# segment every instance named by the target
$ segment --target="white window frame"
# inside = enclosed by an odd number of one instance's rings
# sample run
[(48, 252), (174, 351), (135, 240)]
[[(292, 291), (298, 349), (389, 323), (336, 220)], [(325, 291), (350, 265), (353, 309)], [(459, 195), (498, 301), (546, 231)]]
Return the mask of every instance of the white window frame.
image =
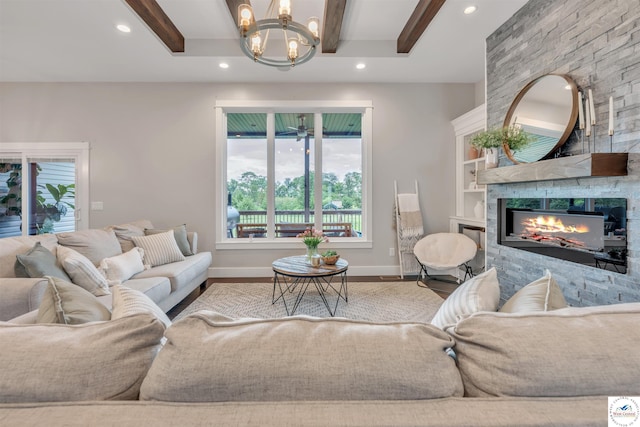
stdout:
[[(227, 192), (226, 168), (227, 158), (227, 113), (264, 113), (268, 115), (267, 126), (274, 126), (273, 121), (269, 119), (269, 114), (298, 112), (303, 111), (315, 114), (314, 123), (322, 125), (322, 113), (362, 113), (362, 209), (362, 237), (344, 237), (333, 239), (322, 247), (329, 248), (372, 248), (372, 132), (372, 101), (250, 101), (220, 100), (215, 104), (216, 127), (216, 195), (215, 199), (216, 237), (216, 250), (269, 249), (299, 249), (301, 244), (298, 238), (272, 238), (246, 239), (228, 238), (226, 226)], [(274, 195), (275, 143), (269, 136), (267, 142), (267, 193)], [(322, 137), (316, 134), (314, 143), (315, 171), (321, 171)], [(314, 184), (315, 206), (322, 206), (322, 180), (315, 180)], [(272, 215), (274, 211), (274, 199), (271, 195), (268, 199), (267, 213)], [(274, 134), (267, 131), (268, 136)]]
[[(89, 229), (89, 151), (90, 147), (88, 142), (71, 142), (67, 143), (0, 143), (0, 157), (21, 159), (23, 166), (31, 159), (45, 158), (54, 159), (73, 159), (75, 164), (75, 198), (74, 202), (75, 222), (75, 230)], [(30, 187), (29, 174), (23, 174), (22, 181), (22, 200), (29, 200), (28, 192)], [(29, 232), (28, 216), (23, 214), (22, 223), (22, 235), (26, 236)]]

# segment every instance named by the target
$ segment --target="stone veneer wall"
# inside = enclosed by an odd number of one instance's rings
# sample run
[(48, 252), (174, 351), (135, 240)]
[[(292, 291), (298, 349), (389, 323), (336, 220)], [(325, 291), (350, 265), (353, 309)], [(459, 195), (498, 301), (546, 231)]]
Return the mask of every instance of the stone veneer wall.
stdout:
[[(497, 267), (502, 288), (502, 298), (506, 299), (521, 287), (543, 275), (545, 269), (549, 269), (562, 288), (569, 304), (578, 306), (640, 301), (640, 170), (639, 154), (630, 155), (629, 176), (614, 178), (590, 178), (495, 185), (489, 186), (487, 201), (487, 265)], [(613, 152), (640, 153), (640, 11), (637, 0), (531, 0), (509, 20), (487, 39), (487, 114), (489, 127), (501, 126), (512, 100), (529, 81), (548, 73), (567, 74), (575, 80), (580, 90), (593, 90), (598, 125), (596, 129), (596, 152), (609, 152), (608, 121), (608, 99), (613, 95), (616, 120)], [(569, 197), (619, 197), (628, 199), (628, 274), (624, 275), (497, 245), (497, 199), (508, 197)], [(581, 148), (574, 133), (562, 154), (579, 153)]]

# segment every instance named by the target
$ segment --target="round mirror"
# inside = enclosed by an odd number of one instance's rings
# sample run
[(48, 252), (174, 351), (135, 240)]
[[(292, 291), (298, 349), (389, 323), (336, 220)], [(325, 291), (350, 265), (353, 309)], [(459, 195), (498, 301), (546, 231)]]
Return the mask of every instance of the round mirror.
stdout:
[(544, 75), (527, 84), (515, 98), (508, 111), (503, 126), (518, 126), (531, 135), (533, 140), (529, 145), (517, 151), (511, 151), (508, 146), (503, 146), (506, 156), (514, 163), (528, 163), (537, 161), (550, 156), (565, 143), (575, 126), (578, 113), (578, 93), (577, 86), (570, 77), (563, 75)]

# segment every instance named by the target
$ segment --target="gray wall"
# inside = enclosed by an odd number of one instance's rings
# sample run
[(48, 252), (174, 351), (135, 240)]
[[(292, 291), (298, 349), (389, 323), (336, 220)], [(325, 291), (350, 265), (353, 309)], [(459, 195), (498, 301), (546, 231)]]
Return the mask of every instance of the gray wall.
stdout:
[[(214, 251), (215, 236), (214, 200), (215, 190), (215, 127), (214, 106), (216, 100), (373, 100), (373, 249), (341, 249), (342, 254), (349, 259), (354, 274), (390, 274), (398, 272), (397, 259), (388, 256), (389, 247), (395, 247), (393, 204), (393, 180), (398, 179), (401, 190), (412, 191), (414, 179), (418, 178), (425, 225), (428, 232), (448, 231), (448, 216), (454, 212), (454, 135), (450, 121), (474, 107), (474, 84), (387, 84), (337, 85), (313, 84), (306, 85), (216, 84), (22, 84), (0, 83), (0, 142), (90, 142), (90, 199), (104, 202), (104, 210), (90, 212), (90, 225), (95, 228), (147, 217), (157, 226), (169, 226), (186, 222), (188, 229), (199, 231), (200, 249)], [(239, 267), (238, 276), (246, 276), (250, 266), (267, 273), (274, 258), (301, 253), (290, 250), (231, 251), (214, 252), (213, 267)]]
[[(487, 264), (497, 266), (504, 299), (529, 282), (541, 276), (546, 268), (550, 269), (562, 288), (569, 303), (576, 305), (607, 304), (640, 300), (640, 231), (638, 224), (640, 205), (639, 169), (636, 163), (630, 162), (630, 176), (621, 178), (592, 178), (490, 186), (488, 191)], [(514, 97), (530, 81), (547, 73), (567, 74), (575, 80), (581, 90), (593, 90), (598, 125), (596, 129), (596, 152), (609, 152), (608, 121), (608, 99), (613, 95), (616, 120), (613, 152), (640, 152), (640, 20), (640, 9), (636, 0), (531, 0), (508, 21), (487, 39), (487, 91), (488, 127), (500, 126)], [(628, 275), (622, 275), (497, 245), (496, 224), (496, 199), (503, 197), (623, 197), (628, 199), (628, 232), (629, 244)], [(575, 132), (564, 152), (568, 154), (580, 152)]]

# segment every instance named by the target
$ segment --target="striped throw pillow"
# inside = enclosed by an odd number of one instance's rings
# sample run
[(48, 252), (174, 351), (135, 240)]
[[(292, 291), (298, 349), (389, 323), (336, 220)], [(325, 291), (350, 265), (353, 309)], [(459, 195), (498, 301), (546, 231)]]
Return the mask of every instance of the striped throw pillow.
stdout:
[(483, 273), (470, 279), (458, 287), (442, 304), (432, 320), (432, 324), (442, 329), (445, 329), (456, 324), (461, 317), (481, 311), (496, 311), (499, 305), (500, 291), (499, 283), (497, 279), (497, 273), (495, 267)]
[(93, 263), (86, 257), (73, 249), (60, 245), (57, 250), (57, 258), (71, 279), (73, 283), (87, 290), (96, 296), (108, 295), (110, 293), (107, 279), (99, 271)]
[(173, 230), (162, 233), (146, 236), (132, 236), (133, 243), (144, 250), (144, 263), (152, 266), (156, 266), (179, 261), (186, 260), (177, 244)]
[(136, 314), (145, 313), (151, 313), (167, 327), (171, 326), (171, 321), (165, 313), (160, 309), (156, 303), (143, 293), (137, 290), (121, 285), (115, 285), (112, 289), (113, 298), (112, 307), (111, 320), (118, 319)]

